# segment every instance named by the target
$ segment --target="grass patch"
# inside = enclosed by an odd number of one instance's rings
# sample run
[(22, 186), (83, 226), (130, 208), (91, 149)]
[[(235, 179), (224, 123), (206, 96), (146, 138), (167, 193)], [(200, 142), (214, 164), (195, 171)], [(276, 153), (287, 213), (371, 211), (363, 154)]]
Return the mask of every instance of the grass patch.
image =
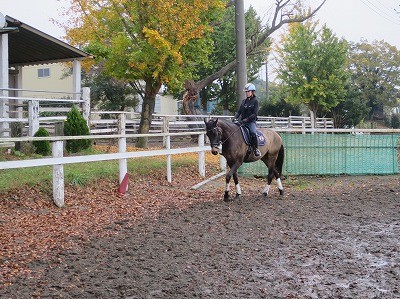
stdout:
[[(86, 163), (68, 164), (64, 166), (64, 171), (65, 183), (79, 186), (83, 186), (94, 180), (101, 178), (118, 178), (118, 160), (95, 162)], [(45, 166), (43, 167), (35, 167), (14, 169), (0, 170), (0, 192), (25, 186), (32, 186), (43, 183), (51, 183), (52, 179), (52, 166)], [(166, 171), (166, 156), (159, 156), (157, 157), (151, 157), (128, 159), (128, 172), (132, 175), (145, 175), (150, 173), (155, 170)], [(172, 155), (172, 170), (180, 166), (198, 164), (197, 154), (186, 154), (182, 155)]]

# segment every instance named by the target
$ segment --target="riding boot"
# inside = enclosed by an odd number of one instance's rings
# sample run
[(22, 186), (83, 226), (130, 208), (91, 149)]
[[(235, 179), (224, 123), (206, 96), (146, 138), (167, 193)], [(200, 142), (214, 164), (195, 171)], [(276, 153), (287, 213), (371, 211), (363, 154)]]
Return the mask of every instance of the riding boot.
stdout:
[(252, 141), (253, 145), (254, 155), (257, 157), (261, 155), (261, 154), (258, 148), (258, 139), (255, 133), (254, 135), (253, 133), (252, 137)]

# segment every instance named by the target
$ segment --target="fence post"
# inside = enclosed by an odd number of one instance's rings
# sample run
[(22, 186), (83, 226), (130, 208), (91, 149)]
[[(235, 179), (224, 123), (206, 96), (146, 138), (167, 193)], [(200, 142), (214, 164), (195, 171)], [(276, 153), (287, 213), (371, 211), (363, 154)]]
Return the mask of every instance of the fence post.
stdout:
[(34, 136), (34, 134), (38, 131), (39, 127), (39, 101), (37, 100), (30, 100), (28, 104), (28, 112), (29, 132), (29, 136)]
[[(199, 162), (199, 172), (200, 176), (205, 177), (205, 152), (200, 150), (198, 158)], [(205, 141), (204, 134), (200, 134), (198, 138), (198, 146), (200, 147), (204, 147), (205, 144), (204, 139)]]
[(88, 87), (83, 87), (82, 90), (82, 101), (83, 99), (82, 108), (83, 115), (84, 119), (87, 121), (87, 125), (89, 126), (90, 129), (89, 123), (90, 113), (90, 88)]
[[(162, 132), (165, 133), (169, 133), (169, 118), (168, 116), (164, 116), (163, 119), (163, 127)], [(166, 141), (167, 137), (171, 137), (169, 136), (164, 136), (163, 139), (163, 147), (166, 147)]]
[[(63, 164), (59, 164), (57, 165), (53, 165), (53, 200), (55, 204), (59, 207), (63, 207), (64, 205), (64, 173)], [(62, 158), (63, 156), (63, 141), (56, 141), (52, 143), (52, 152), (53, 158)]]
[[(124, 178), (127, 173), (127, 160), (126, 158), (124, 159), (119, 159), (119, 183), (121, 184)], [(122, 114), (119, 114), (118, 129), (118, 134), (123, 135), (125, 135), (126, 131), (125, 124), (126, 126), (126, 117), (124, 113), (120, 113)], [(120, 137), (118, 140), (118, 149), (119, 153), (125, 153), (126, 151), (126, 137)]]
[(226, 171), (227, 167), (227, 163), (225, 158), (221, 153), (220, 156), (219, 160), (220, 164), (220, 170)]
[[(172, 181), (172, 163), (171, 154), (170, 154), (168, 155), (167, 156), (167, 180), (170, 184)], [(168, 151), (171, 147), (170, 140), (170, 135), (168, 135), (167, 137), (166, 135), (165, 142), (166, 143), (165, 146)]]

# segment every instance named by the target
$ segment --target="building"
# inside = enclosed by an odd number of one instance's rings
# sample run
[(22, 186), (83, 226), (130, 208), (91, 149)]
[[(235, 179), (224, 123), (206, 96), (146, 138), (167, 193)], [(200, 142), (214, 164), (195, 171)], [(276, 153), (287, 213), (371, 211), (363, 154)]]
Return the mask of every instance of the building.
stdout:
[[(16, 118), (21, 117), (21, 106), (28, 96), (30, 92), (29, 88), (31, 87), (35, 90), (54, 90), (60, 88), (59, 90), (69, 92), (72, 99), (78, 99), (81, 95), (81, 61), (91, 55), (74, 47), (62, 41), (32, 27), (10, 16), (3, 16), (0, 12), (0, 137), (10, 137), (10, 125)], [(58, 79), (54, 74), (60, 71), (60, 66), (65, 62), (71, 62), (72, 68), (72, 74), (70, 78), (66, 80)], [(50, 80), (56, 79), (57, 83)]]

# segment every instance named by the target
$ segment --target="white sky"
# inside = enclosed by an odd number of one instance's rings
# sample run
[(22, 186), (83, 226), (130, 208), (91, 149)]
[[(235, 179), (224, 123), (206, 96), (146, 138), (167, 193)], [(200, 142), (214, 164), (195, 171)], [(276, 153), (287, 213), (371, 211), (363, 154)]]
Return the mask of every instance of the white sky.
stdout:
[[(339, 37), (343, 37), (349, 41), (358, 42), (363, 38), (371, 42), (375, 40), (384, 40), (390, 44), (396, 46), (400, 51), (400, 14), (397, 14), (395, 10), (400, 11), (400, 0), (328, 0), (318, 12), (315, 19), (320, 21), (320, 24), (325, 24)], [(268, 20), (268, 17), (272, 15), (271, 7), (275, 1), (272, 0), (244, 0), (246, 8), (251, 4), (256, 10), (259, 15), (263, 17), (263, 20)], [(315, 8), (323, 1), (321, 0), (306, 0), (305, 2)]]
[[(395, 9), (400, 10), (400, 0), (328, 0), (317, 14), (316, 19), (319, 19), (321, 24), (326, 24), (339, 37), (343, 37), (350, 41), (359, 42), (362, 38), (367, 39), (369, 43), (375, 40), (384, 40), (390, 44), (396, 46), (400, 51), (400, 14), (396, 14)], [(0, 0), (0, 12), (4, 15), (8, 15), (57, 38), (62, 38), (64, 31), (52, 23), (51, 19), (60, 20), (60, 12), (69, 4), (69, 0)], [(276, 0), (244, 0), (246, 8), (251, 5), (255, 8), (262, 19), (266, 22), (272, 15), (271, 9)], [(311, 6), (316, 7), (323, 0), (306, 0)], [(276, 34), (272, 37), (278, 40), (279, 35)]]
[[(370, 43), (374, 40), (384, 40), (400, 49), (400, 15), (395, 13), (394, 9), (400, 10), (400, 0), (328, 0), (318, 13), (317, 16), (321, 23), (325, 23), (339, 37), (344, 37), (348, 40), (358, 42), (362, 38), (366, 38)], [(61, 8), (69, 4), (69, 0), (0, 0), (0, 11), (5, 15), (11, 16), (27, 24), (58, 38), (62, 37), (64, 34), (63, 30), (52, 23), (50, 19), (60, 19), (60, 14)], [(245, 6), (247, 7), (251, 4), (257, 11), (260, 16), (266, 21), (271, 14), (269, 10), (275, 1), (273, 0), (245, 0)], [(307, 0), (311, 5), (316, 6), (322, 0)]]

